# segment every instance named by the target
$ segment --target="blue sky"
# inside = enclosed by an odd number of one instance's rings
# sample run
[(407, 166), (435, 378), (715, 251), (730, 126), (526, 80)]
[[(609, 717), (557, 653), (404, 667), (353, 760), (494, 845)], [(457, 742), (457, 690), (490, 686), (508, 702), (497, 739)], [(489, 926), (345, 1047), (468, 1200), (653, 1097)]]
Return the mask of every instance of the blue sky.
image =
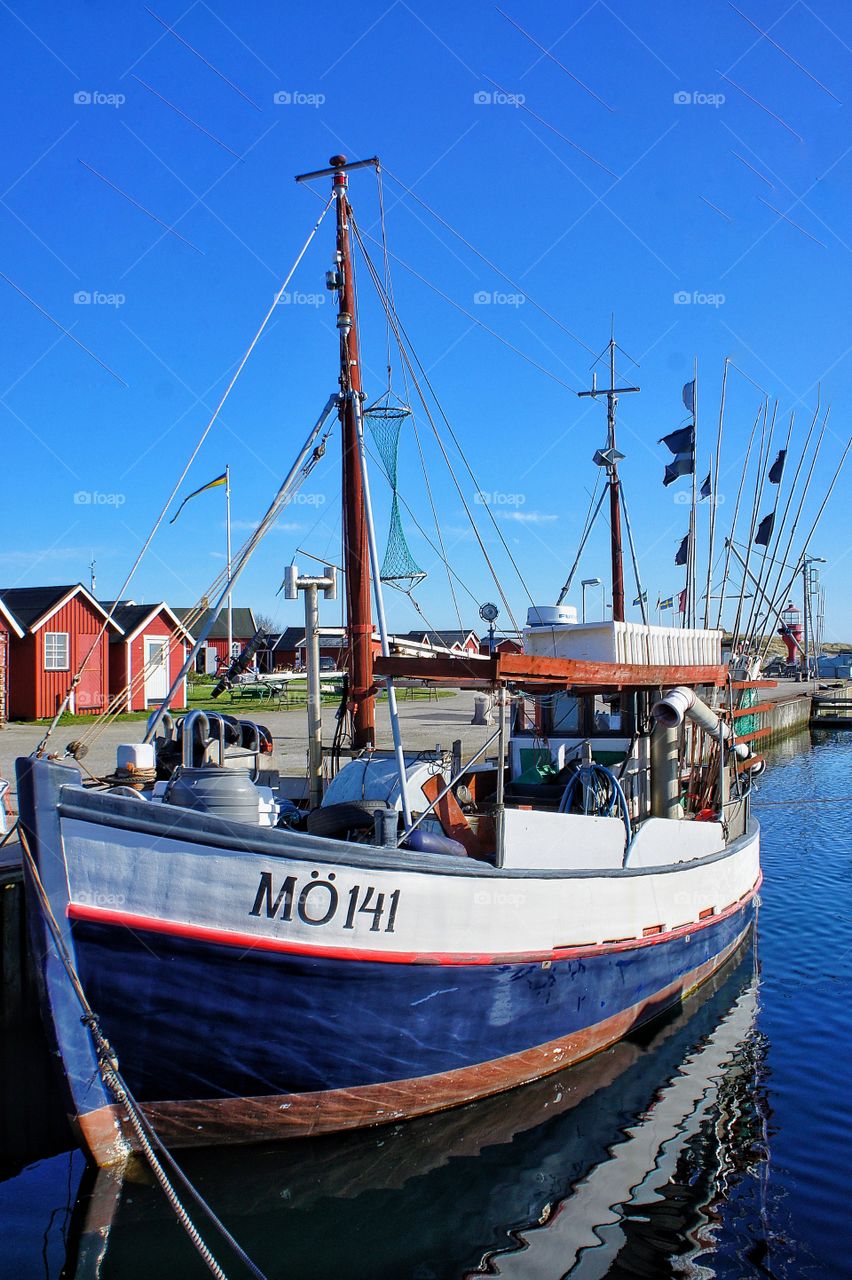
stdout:
[[(293, 175), (325, 165), (331, 153), (382, 157), (389, 248), (433, 287), (393, 262), (396, 305), (476, 476), (461, 481), (469, 505), (482, 490), (527, 584), (522, 587), (487, 520), (481, 526), (519, 620), (530, 600), (553, 601), (572, 561), (596, 476), (590, 455), (604, 443), (605, 404), (576, 398), (615, 321), (622, 378), (642, 388), (618, 406), (623, 478), (650, 602), (683, 586), (672, 558), (686, 528), (685, 481), (663, 490), (664, 434), (685, 423), (680, 389), (699, 361), (699, 480), (715, 438), (723, 360), (731, 356), (718, 522), (727, 531), (750, 429), (765, 394), (778, 401), (778, 447), (793, 409), (798, 440), (815, 410), (818, 382), (832, 414), (801, 527), (805, 529), (851, 428), (852, 338), (849, 331), (852, 12), (841, 0), (804, 4), (600, 0), (576, 5), (466, 3), (246, 4), (154, 2), (170, 33), (142, 4), (0, 5), (6, 67), (0, 299), (6, 340), (0, 353), (0, 417), (6, 467), (0, 526), (0, 583), (6, 586), (85, 580), (94, 553), (100, 595), (113, 596), (322, 206)], [(248, 534), (335, 383), (336, 331), (324, 281), (334, 239), (327, 219), (183, 485), (186, 493), (231, 464), (235, 544)], [(339, 458), (335, 443), (280, 527), (264, 541), (237, 592), (237, 600), (295, 624), (302, 608), (274, 596), (295, 547), (339, 559)], [(214, 490), (188, 506), (175, 527), (164, 525), (129, 589), (137, 599), (193, 603), (223, 567), (223, 492)], [(424, 419), (417, 424), (451, 561), (471, 594), (459, 589), (462, 623), (476, 626), (476, 604), (496, 593)], [(811, 547), (826, 560), (827, 640), (852, 640), (852, 573), (848, 516), (848, 473)], [(412, 552), (429, 574), (416, 596), (432, 625), (458, 626), (442, 565), (403, 511)], [(386, 390), (385, 326), (360, 268), (366, 390), (372, 398)], [(400, 493), (432, 540), (436, 538), (411, 426), (400, 444)], [(352, 176), (351, 195), (362, 228), (378, 235), (376, 178), (367, 170)], [(578, 577), (608, 577), (607, 528), (592, 535)], [(520, 287), (512, 287), (424, 210), (414, 192)], [(420, 624), (407, 599), (389, 591), (390, 623), (403, 630)], [(380, 543), (388, 526), (388, 485), (374, 476)]]

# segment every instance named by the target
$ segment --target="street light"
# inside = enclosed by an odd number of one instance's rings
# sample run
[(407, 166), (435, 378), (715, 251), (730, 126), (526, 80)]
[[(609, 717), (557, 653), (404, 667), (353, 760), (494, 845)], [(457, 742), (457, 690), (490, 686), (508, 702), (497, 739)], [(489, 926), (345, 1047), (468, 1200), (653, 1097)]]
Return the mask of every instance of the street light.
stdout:
[(581, 614), (583, 623), (586, 623), (586, 587), (590, 587), (601, 586), (602, 579), (596, 578), (585, 579), (581, 581), (582, 595), (582, 609)]

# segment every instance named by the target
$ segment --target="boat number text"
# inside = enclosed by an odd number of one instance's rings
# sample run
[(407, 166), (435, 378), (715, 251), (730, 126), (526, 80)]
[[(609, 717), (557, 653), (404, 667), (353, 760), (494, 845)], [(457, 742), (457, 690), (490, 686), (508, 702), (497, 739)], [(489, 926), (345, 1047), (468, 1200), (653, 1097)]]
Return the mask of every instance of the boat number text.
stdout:
[(318, 871), (311, 872), (311, 879), (300, 887), (296, 875), (286, 876), (276, 891), (272, 873), (265, 871), (260, 873), (260, 881), (250, 915), (258, 917), (264, 912), (268, 919), (276, 918), (289, 922), (296, 918), (306, 925), (317, 926), (329, 924), (341, 910), (345, 911), (343, 929), (354, 930), (363, 916), (370, 920), (369, 932), (394, 932), (401, 890), (397, 889), (391, 893), (377, 892), (373, 886), (354, 885), (342, 897), (334, 882), (337, 876), (331, 871), (326, 879), (321, 879)]

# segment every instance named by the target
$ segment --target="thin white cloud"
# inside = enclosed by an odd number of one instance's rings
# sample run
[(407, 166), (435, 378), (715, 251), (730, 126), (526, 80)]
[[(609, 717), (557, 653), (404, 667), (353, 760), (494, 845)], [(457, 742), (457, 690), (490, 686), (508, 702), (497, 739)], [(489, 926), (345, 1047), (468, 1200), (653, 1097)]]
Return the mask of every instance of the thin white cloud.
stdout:
[(555, 522), (558, 518), (557, 514), (545, 513), (533, 510), (528, 511), (520, 510), (514, 510), (510, 511), (501, 511), (497, 513), (499, 518), (526, 524), (532, 524), (537, 525)]
[[(259, 525), (259, 521), (240, 520), (232, 520), (232, 531), (238, 531), (251, 532), (256, 530)], [(304, 528), (303, 524), (296, 522), (286, 522), (278, 521), (272, 527), (271, 531), (284, 532), (289, 532), (298, 531)]]
[(6, 565), (24, 568), (40, 563), (64, 562), (77, 560), (87, 566), (92, 556), (92, 547), (83, 548), (65, 547), (55, 547), (43, 549), (19, 549), (0, 552), (0, 565)]

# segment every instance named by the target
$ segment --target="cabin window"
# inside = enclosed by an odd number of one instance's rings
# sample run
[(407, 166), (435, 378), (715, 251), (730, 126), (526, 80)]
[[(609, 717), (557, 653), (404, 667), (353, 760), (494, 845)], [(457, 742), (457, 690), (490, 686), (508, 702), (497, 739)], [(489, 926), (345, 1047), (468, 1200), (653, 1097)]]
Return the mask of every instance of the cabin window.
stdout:
[(46, 671), (67, 671), (69, 667), (69, 633), (46, 632), (44, 638), (44, 666)]
[(576, 736), (580, 731), (580, 699), (568, 693), (559, 693), (554, 695), (551, 713), (551, 726), (550, 731), (553, 736)]
[(593, 727), (595, 734), (620, 733), (624, 731), (626, 727), (623, 723), (621, 698), (619, 694), (607, 694), (594, 696), (593, 715)]

